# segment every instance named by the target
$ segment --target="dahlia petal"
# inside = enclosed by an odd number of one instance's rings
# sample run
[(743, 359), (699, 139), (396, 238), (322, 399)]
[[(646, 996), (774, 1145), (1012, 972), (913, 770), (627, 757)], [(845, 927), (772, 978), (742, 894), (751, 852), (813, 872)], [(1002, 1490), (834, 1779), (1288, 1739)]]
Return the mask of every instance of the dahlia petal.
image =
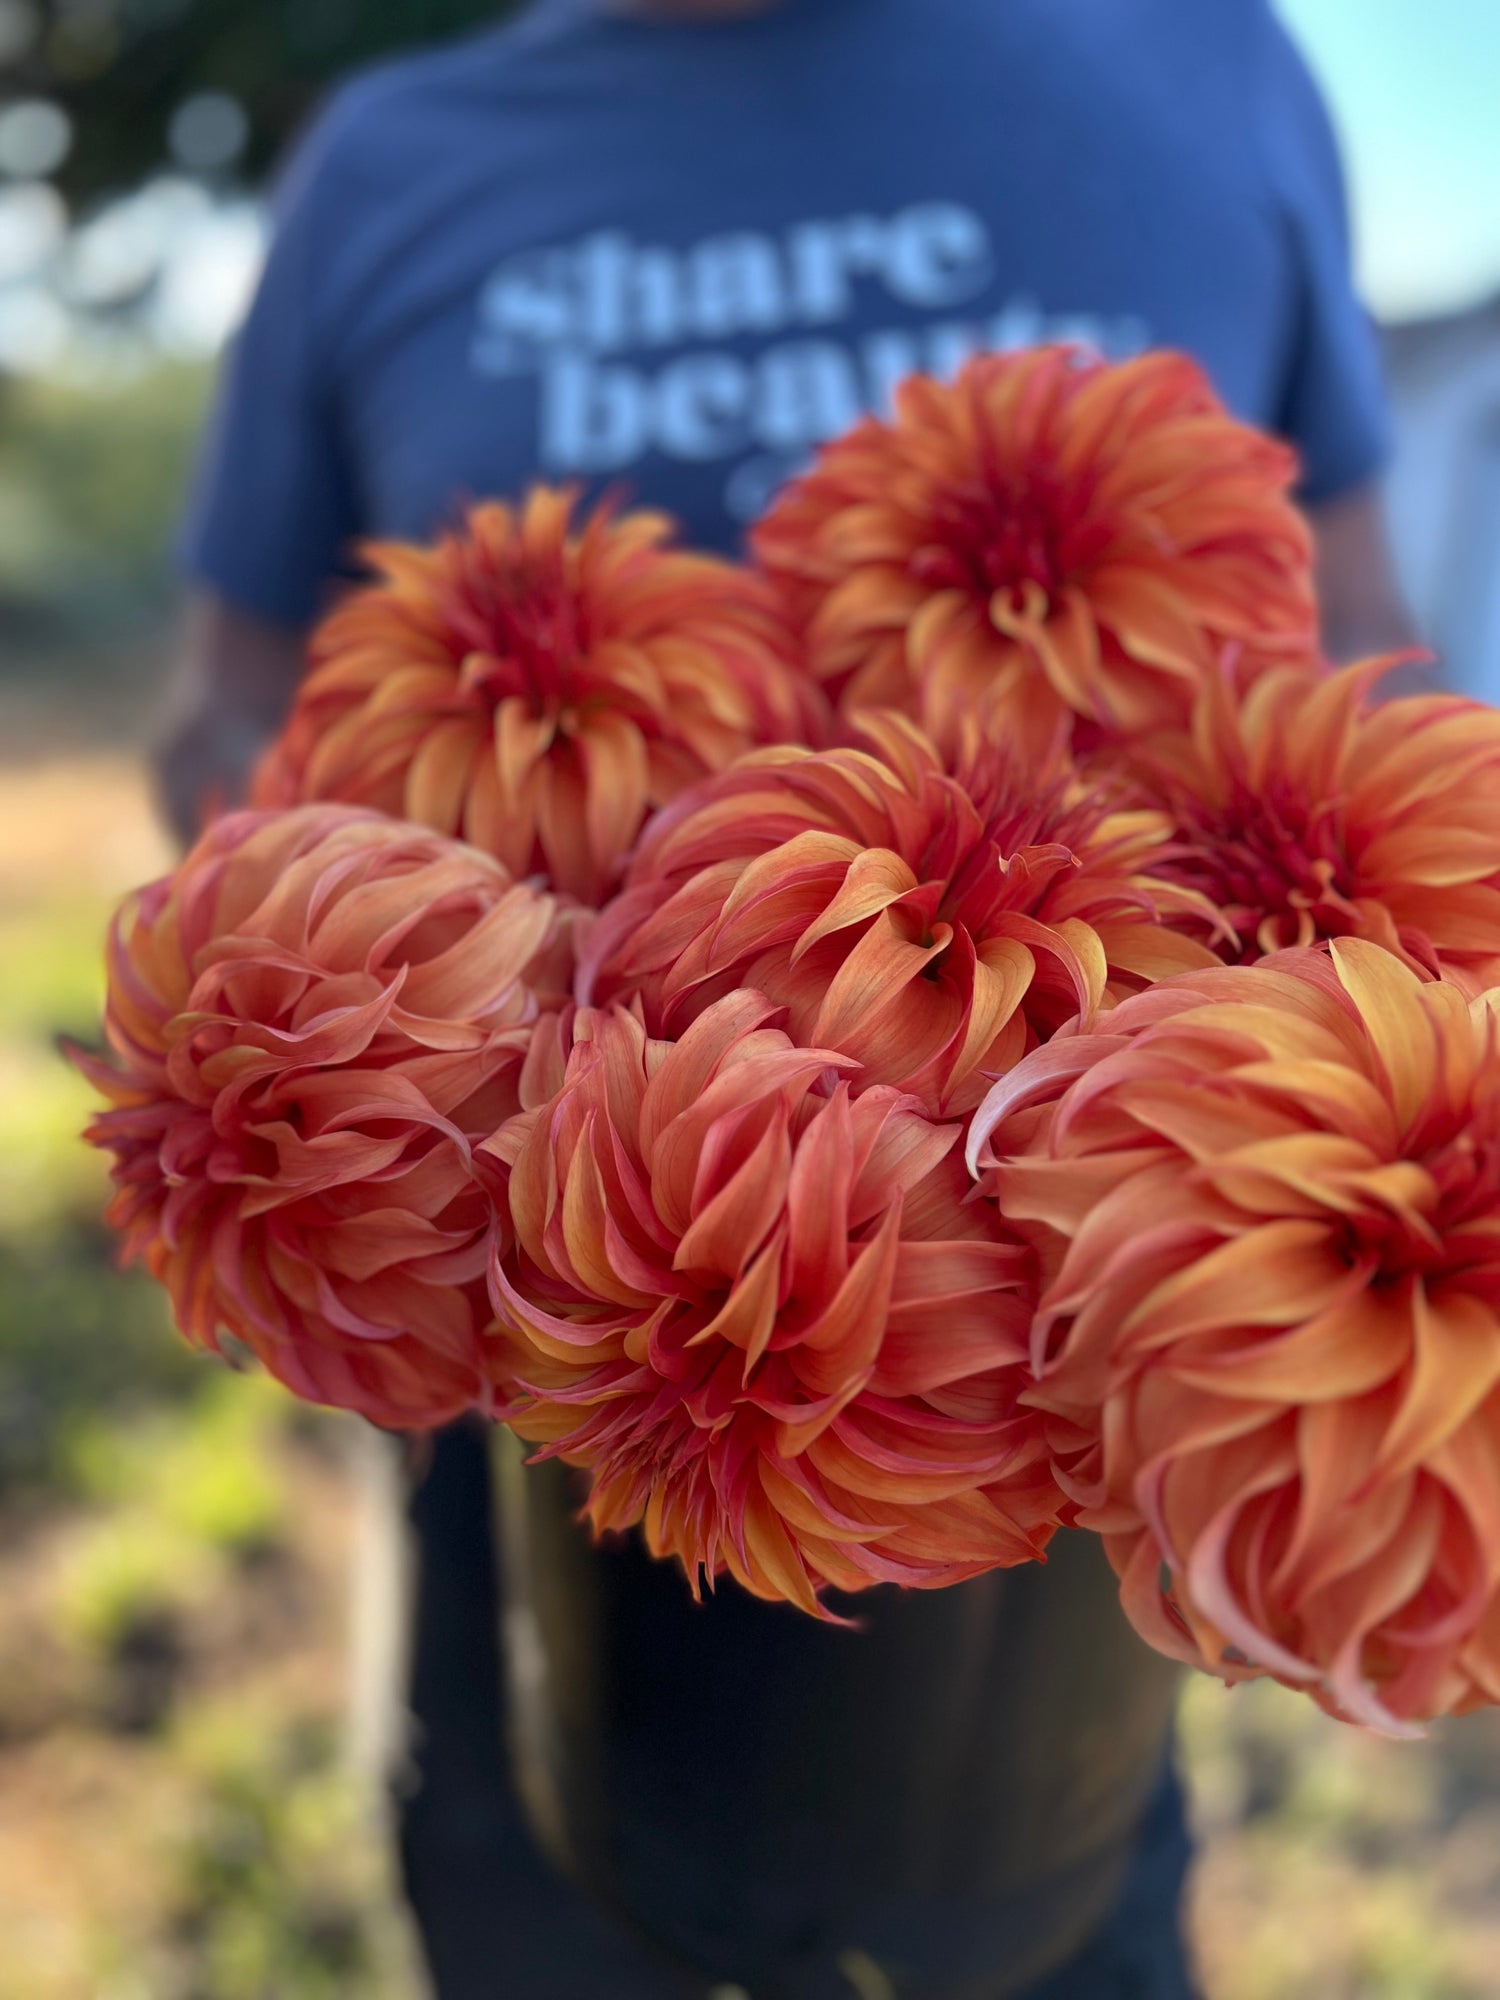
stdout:
[[(976, 1464), (939, 1459), (923, 1462), (911, 1451), (882, 1449), (877, 1442), (850, 1422), (850, 1410), (845, 1408), (807, 1447), (815, 1470), (850, 1499), (857, 1496), (882, 1506), (929, 1505), (972, 1488), (975, 1482)], [(989, 1469), (999, 1473), (1015, 1455), (1000, 1446), (989, 1457)]]
[(1414, 975), (1389, 954), (1352, 938), (1330, 947), (1342, 984), (1354, 1000), (1368, 1028), (1391, 1091), (1397, 1118), (1404, 1127), (1413, 1119), (1432, 1087), (1436, 1050), (1430, 1033), (1413, 1033), (1414, 1024), (1425, 1026), (1424, 1017), (1409, 1004), (1421, 989)]
[(653, 791), (672, 792), (731, 759), (758, 738), (820, 727), (820, 701), (799, 679), (790, 639), (766, 588), (730, 564), (670, 549), (661, 516), (616, 516), (607, 507), (575, 526), (573, 494), (540, 488), (522, 511), (477, 506), (457, 533), (425, 553), (382, 543), (367, 550), (377, 581), (346, 599), (313, 638), (313, 667), (287, 725), (257, 777), (257, 797), (267, 803), (336, 795), (413, 816), (482, 844), (520, 874), (545, 864), (569, 894), (598, 894), (637, 835)]
[[(1271, 1578), (1277, 1593), (1307, 1597), (1383, 1544), (1406, 1503), (1402, 1483), (1370, 1484), (1370, 1474), (1393, 1407), (1393, 1397), (1384, 1391), (1343, 1402), (1316, 1402), (1300, 1408), (1296, 1414), (1298, 1466), (1297, 1509), (1294, 1525)], [(1360, 1494), (1365, 1495), (1358, 1509), (1350, 1504)]]
[(962, 1382), (996, 1367), (1012, 1367), (1024, 1361), (1026, 1349), (1020, 1326), (1011, 1329), (1012, 1338), (1007, 1340), (994, 1311), (967, 1318), (935, 1312), (913, 1325), (911, 1315), (893, 1315), (872, 1378), (872, 1388), (879, 1394), (895, 1396), (925, 1395), (947, 1385)]
[(1058, 1094), (1078, 1077), (1086, 1074), (1100, 1057), (1118, 1045), (1106, 1036), (1066, 1036), (1038, 1051), (994, 1085), (969, 1122), (965, 1153), (970, 1174), (978, 1174), (994, 1135), (1014, 1113), (1035, 1102)]
[(832, 1300), (818, 1316), (798, 1332), (796, 1363), (798, 1377), (816, 1394), (835, 1392), (868, 1367), (879, 1346), (899, 1255), (900, 1202), (893, 1204), (875, 1237), (858, 1251)]
[(1272, 1670), (1294, 1684), (1308, 1684), (1320, 1678), (1317, 1665), (1300, 1657), (1246, 1618), (1225, 1568), (1227, 1544), (1238, 1520), (1239, 1500), (1222, 1509), (1194, 1544), (1187, 1563), (1187, 1575), (1194, 1599), (1226, 1639), (1259, 1667)]
[[(1257, 1140), (1212, 1157), (1205, 1128), (1200, 1151), (1206, 1175), (1225, 1197), (1250, 1214), (1300, 1214), (1313, 1219), (1328, 1212), (1351, 1213), (1379, 1193), (1381, 1172), (1373, 1168), (1369, 1150), (1357, 1141), (1335, 1134), (1292, 1132)], [(1155, 1118), (1152, 1125), (1182, 1143), (1182, 1119), (1175, 1131)]]
[[(853, 1179), (847, 1197), (847, 1224), (852, 1230), (861, 1228), (879, 1214), (892, 1193), (899, 1190), (905, 1201), (904, 1215), (908, 1228), (915, 1231), (921, 1214), (921, 1188), (933, 1182), (939, 1166), (953, 1150), (959, 1136), (958, 1126), (933, 1124), (915, 1100), (877, 1085), (860, 1097), (852, 1106), (851, 1131), (855, 1146)], [(941, 1219), (932, 1233), (944, 1235), (954, 1226), (951, 1206), (945, 1202)], [(810, 1176), (806, 1186), (809, 1200), (819, 1191)], [(820, 1197), (827, 1203), (831, 1193), (832, 1181), (824, 1184)]]
[[(1092, 690), (1099, 686), (1101, 674), (1101, 651), (1095, 611), (1086, 591), (1069, 584), (1058, 594), (1039, 636), (1038, 649), (1050, 681), (1078, 714), (1089, 713)], [(1117, 697), (1116, 708), (1131, 706)]]
[(1481, 1608), (1482, 1619), (1500, 1581), (1500, 1442), (1491, 1428), (1470, 1423), (1455, 1430), (1433, 1451), (1428, 1468), (1448, 1489), (1469, 1522), (1483, 1580), (1486, 1606)]
[(1386, 1151), (1395, 1141), (1395, 1121), (1390, 1101), (1371, 1079), (1333, 1061), (1286, 1059), (1243, 1066), (1238, 1075), (1247, 1088), (1263, 1088), (1290, 1106), (1303, 1105), (1307, 1114), (1326, 1118), (1332, 1127), (1374, 1153)]
[[(667, 1126), (680, 1110), (701, 1098), (723, 1056), (724, 1049), (773, 1017), (777, 1009), (764, 995), (743, 988), (730, 995), (690, 1025), (674, 1045), (670, 1076), (659, 1069), (649, 1082), (640, 1104), (640, 1141), (642, 1157), (652, 1158)], [(644, 1053), (645, 1035), (632, 1026), (631, 1033), (637, 1037)]]
[(620, 1283), (608, 1259), (604, 1241), (606, 1209), (602, 1179), (593, 1149), (593, 1133), (591, 1125), (584, 1146), (575, 1154), (563, 1186), (562, 1225), (570, 1273), (580, 1287), (624, 1308), (645, 1303), (631, 1288)]
[(1032, 951), (1013, 937), (998, 937), (987, 941), (976, 955), (973, 970), (973, 985), (963, 1043), (951, 1066), (954, 1081), (965, 1080), (989, 1054), (1006, 1025), (1013, 1019), (1034, 980), (1037, 962)]
[[(1028, 1227), (1050, 1281), (1034, 1323), (1029, 1405), (1052, 1412), (1053, 1475), (1108, 1543), (1130, 1617), (1154, 1644), (1232, 1679), (1261, 1671), (1306, 1688), (1331, 1712), (1386, 1729), (1493, 1697), (1500, 1686), (1478, 1643), (1500, 1578), (1500, 1215), (1495, 1210), (1499, 1045), (1490, 1008), (1423, 979), (1365, 939), (1279, 955), (1272, 969), (1191, 973), (1104, 1016), (1092, 1069), (1040, 1051), (1003, 1088), (983, 1185)], [(1163, 1554), (1173, 1567), (1165, 1595), (1153, 1571)], [(1044, 1055), (1058, 1074), (1029, 1077)]]
[(1172, 1359), (1173, 1377), (1219, 1395), (1283, 1403), (1341, 1402), (1380, 1387), (1400, 1374), (1410, 1349), (1408, 1315), (1397, 1303), (1362, 1288), (1274, 1337), (1203, 1350), (1201, 1358), (1188, 1354)]
[(873, 1171), (857, 1214), (853, 1204), (854, 1134), (847, 1084), (840, 1082), (823, 1110), (809, 1123), (786, 1179), (787, 1240), (786, 1283), (788, 1296), (810, 1301), (834, 1296), (850, 1268), (850, 1228), (868, 1220), (886, 1204), (891, 1185), (901, 1185), (892, 1174)]
[(693, 1344), (722, 1340), (742, 1349), (745, 1355), (743, 1382), (748, 1385), (755, 1367), (767, 1349), (775, 1329), (780, 1290), (781, 1264), (784, 1248), (780, 1233), (772, 1237), (746, 1264), (718, 1313), (693, 1338)]
[[(1060, 1169), (1058, 1162), (1021, 1158), (1010, 1159), (984, 1175), (982, 1190), (994, 1198), (1002, 1214), (1013, 1221), (1045, 1223), (1049, 1228), (1069, 1234), (1076, 1230), (1093, 1208), (1148, 1161), (1141, 1148), (1118, 1154), (1100, 1154), (1070, 1162)], [(1164, 1148), (1157, 1158), (1167, 1158)]]
[(1367, 1634), (1402, 1608), (1432, 1565), (1441, 1524), (1435, 1495), (1430, 1490), (1419, 1494), (1407, 1512), (1399, 1531), (1363, 1569), (1340, 1579), (1335, 1616), (1348, 1634), (1326, 1677), (1327, 1690), (1344, 1714), (1384, 1733), (1410, 1737), (1421, 1733), (1392, 1714), (1364, 1672), (1364, 1647)]
[[(1115, 1179), (1078, 1228), (1039, 1310), (1039, 1328), (1044, 1329), (1054, 1317), (1078, 1311), (1098, 1285), (1130, 1286), (1132, 1305), (1151, 1295), (1161, 1275), (1190, 1252), (1198, 1256), (1242, 1242), (1238, 1216), (1203, 1190), (1184, 1188), (1182, 1177), (1167, 1156), (1138, 1158), (1133, 1173)], [(1124, 1305), (1123, 1291), (1115, 1290), (1114, 1303)], [(1164, 1209), (1164, 1202), (1174, 1194), (1178, 1198)]]
[(1460, 1291), (1434, 1295), (1418, 1284), (1412, 1297), (1412, 1372), (1399, 1408), (1386, 1435), (1373, 1476), (1393, 1478), (1417, 1465), (1462, 1426), (1500, 1380), (1500, 1322), (1494, 1312)]
[(528, 966), (547, 941), (556, 923), (556, 906), (552, 899), (519, 888), (504, 896), (449, 950), (408, 971), (399, 993), (403, 1009), (413, 1021), (424, 1015), (435, 1022), (492, 1010), (497, 996), (524, 977)]
[(749, 1558), (742, 1581), (759, 1595), (782, 1598), (817, 1616), (822, 1612), (803, 1563), (799, 1558), (778, 1516), (759, 1491), (752, 1492), (745, 1511), (745, 1540)]
[[(961, 983), (962, 973), (947, 964), (937, 979), (924, 979), (920, 972), (888, 987), (882, 995), (877, 989), (879, 953), (871, 950), (860, 967), (870, 982), (870, 1004), (863, 1014), (832, 1023), (838, 1042), (858, 1064), (860, 1077), (899, 1079), (901, 1086), (934, 1113), (949, 1113), (951, 1096), (962, 1080), (953, 1076), (955, 1051), (962, 1045), (967, 996)], [(914, 961), (897, 952), (897, 962), (910, 966)], [(850, 990), (844, 996), (853, 1008), (858, 997)], [(929, 1052), (927, 1062), (918, 1064), (918, 1055)], [(816, 1019), (807, 1033), (818, 1034)]]
[(777, 1106), (777, 1115), (747, 1158), (723, 1187), (696, 1213), (678, 1241), (673, 1261), (675, 1271), (696, 1269), (739, 1276), (753, 1260), (785, 1204), (793, 1154), (786, 1111)]
[(624, 715), (605, 710), (586, 718), (574, 739), (583, 770), (584, 807), (589, 846), (594, 867), (604, 875), (631, 844), (645, 815), (650, 789), (650, 777), (645, 740), (636, 724)]
[(893, 996), (922, 973), (944, 948), (945, 938), (926, 945), (912, 943), (882, 914), (854, 947), (825, 991), (811, 1032), (813, 1040), (825, 1047), (838, 1047), (868, 1027), (872, 1017), (891, 1007)]
[(1109, 967), (1151, 984), (1184, 973), (1204, 969), (1216, 962), (1211, 949), (1188, 936), (1166, 928), (1163, 923), (1127, 923), (1100, 921), (1093, 925)]
[(416, 822), (447, 832), (456, 831), (457, 819), (456, 801), (463, 796), (479, 745), (479, 734), (471, 720), (462, 717), (434, 724), (413, 755), (406, 777), (404, 802), (408, 816)]
[[(754, 1073), (738, 1074), (731, 1066), (712, 1079), (689, 1106), (665, 1123), (650, 1147), (652, 1195), (658, 1213), (669, 1228), (682, 1233), (690, 1226), (698, 1153), (714, 1121), (746, 1103), (754, 1093), (780, 1088), (804, 1091), (830, 1067), (828, 1053), (822, 1049), (802, 1050), (788, 1046), (764, 1051), (764, 1062)], [(653, 1106), (652, 1093), (661, 1087), (660, 1103), (678, 1088), (677, 1066), (664, 1064), (650, 1084), (642, 1106), (643, 1125)]]
[(1104, 568), (1090, 580), (1090, 598), (1097, 617), (1129, 654), (1146, 664), (1187, 681), (1197, 681), (1205, 665), (1205, 649), (1200, 627), (1193, 620), (1190, 598), (1145, 568)]
[(1360, 860), (1372, 876), (1397, 875), (1404, 881), (1420, 887), (1443, 888), (1470, 884), (1495, 875), (1500, 831), (1491, 826), (1475, 829), (1451, 825), (1422, 828), (1400, 826), (1375, 836), (1364, 849)]
[(899, 856), (885, 850), (868, 850), (855, 854), (834, 897), (825, 903), (818, 917), (802, 933), (792, 953), (793, 966), (821, 939), (882, 912), (919, 886), (911, 869)]
[(864, 1519), (844, 1510), (833, 1500), (804, 1457), (782, 1458), (768, 1454), (760, 1460), (760, 1477), (765, 1492), (790, 1527), (820, 1539), (835, 1537), (844, 1546), (875, 1539), (899, 1524), (899, 1510), (892, 1509), (877, 1518)]
[(1222, 1326), (1290, 1326), (1310, 1312), (1320, 1311), (1352, 1291), (1359, 1278), (1339, 1258), (1328, 1227), (1323, 1222), (1291, 1219), (1267, 1222), (1205, 1252), (1195, 1265), (1157, 1286), (1126, 1318), (1121, 1335), (1158, 1345)]
[[(492, 1366), (506, 1418), (594, 1476), (589, 1516), (601, 1530), (645, 1519), (650, 1546), (697, 1576), (726, 1570), (747, 1588), (813, 1609), (824, 1586), (853, 1589), (896, 1576), (928, 1586), (1036, 1555), (1064, 1503), (1047, 1470), (1038, 1417), (1019, 1405), (1021, 1332), (1034, 1279), (1029, 1252), (965, 1203), (954, 1127), (933, 1126), (917, 1101), (881, 1084), (859, 1095), (831, 1078), (841, 1059), (765, 1025), (777, 1010), (756, 992), (732, 992), (703, 1010), (676, 1044), (647, 1040), (638, 1012), (582, 1013), (554, 1103), (518, 1117), (486, 1151), (509, 1164), (512, 1242), (494, 1234), (489, 1274), (495, 1307), (514, 1342)], [(870, 1396), (869, 1385), (884, 1344), (935, 1384), (925, 1396)], [(912, 1510), (955, 1502), (924, 1528)], [(635, 1304), (621, 1306), (622, 1280), (638, 1288)], [(612, 1084), (607, 1050), (626, 1051)], [(984, 1505), (961, 1499), (985, 1485)]]
[[(473, 1133), (454, 1121), (466, 1100), (504, 1090), (503, 1073), (522, 1062), (519, 1040), (498, 1047), (493, 1028), (455, 1013), (418, 1017), (399, 1003), (427, 966), (505, 902), (523, 954), (497, 991), (484, 944), (459, 993), (434, 982), (427, 1000), (520, 1020), (535, 1009), (518, 981), (532, 946), (551, 937), (551, 917), (489, 862), (371, 813), (321, 806), (272, 815), (236, 814), (214, 826), (175, 875), (140, 897), (129, 952), (151, 975), (123, 984), (134, 1035), (114, 1037), (120, 1062), (138, 1073), (149, 1120), (99, 1136), (118, 1151), (117, 1179), (130, 1195), (132, 1241), (169, 1288), (185, 1334), (212, 1345), (221, 1326), (248, 1343), (293, 1390), (394, 1422), (444, 1422), (481, 1391), (473, 1342), (494, 1210), (472, 1163)], [(450, 1044), (472, 1063), (465, 1079), (433, 1044)], [(194, 967), (195, 1012), (182, 1014), (188, 954)]]
[[(720, 955), (754, 942), (783, 941), (800, 935), (810, 915), (823, 909), (830, 888), (836, 888), (861, 859), (863, 850), (849, 837), (812, 827), (791, 834), (745, 866), (724, 899), (714, 935)], [(740, 839), (757, 828), (751, 800), (745, 800), (737, 831)], [(712, 827), (708, 839), (695, 844), (696, 853), (713, 853)], [(899, 894), (916, 885), (909, 871)], [(892, 898), (877, 898), (871, 909), (883, 908)], [(753, 913), (751, 921), (736, 923), (747, 913)], [(705, 832), (700, 821), (694, 831)]]
[[(1138, 1531), (1104, 1537), (1106, 1552), (1121, 1582), (1121, 1605), (1135, 1631), (1158, 1652), (1187, 1666), (1202, 1666), (1205, 1657), (1197, 1639), (1161, 1587), (1162, 1560), (1154, 1538), (1148, 1532)], [(1227, 1679), (1246, 1677), (1217, 1666)]]
[(896, 573), (875, 568), (857, 571), (825, 596), (813, 616), (813, 633), (829, 642), (844, 633), (883, 628), (890, 631), (908, 630), (923, 601), (919, 586)]
[(536, 864), (535, 811), (543, 771), (540, 763), (533, 769), (519, 802), (507, 803), (493, 759), (481, 753), (477, 755), (466, 792), (461, 799), (461, 835), (466, 842), (481, 851), (495, 856), (513, 875), (526, 875)]
[(1028, 948), (1035, 958), (1055, 961), (1071, 987), (1076, 1000), (1080, 1022), (1085, 1021), (1102, 995), (1104, 984), (1102, 956), (1097, 949), (1097, 938), (1091, 927), (1071, 918), (1057, 924), (1044, 924), (1025, 914), (1008, 912), (997, 920), (997, 933)]

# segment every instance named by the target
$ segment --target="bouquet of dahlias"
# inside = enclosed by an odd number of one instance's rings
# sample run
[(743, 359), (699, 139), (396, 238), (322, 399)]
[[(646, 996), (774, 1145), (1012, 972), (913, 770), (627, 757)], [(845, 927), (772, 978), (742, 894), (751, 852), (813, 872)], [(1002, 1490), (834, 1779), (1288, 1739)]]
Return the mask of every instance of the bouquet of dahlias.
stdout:
[(827, 1590), (939, 1586), (1042, 1557), (1061, 1526), (1102, 1536), (1133, 1624), (1154, 1646), (1229, 1679), (1270, 1673), (1345, 1717), (1386, 1728), (1500, 1699), (1500, 994), (1500, 716), (1448, 696), (1376, 703), (1382, 667), (1324, 664), (1290, 453), (1227, 416), (1192, 363), (1161, 353), (1114, 367), (1060, 347), (973, 361), (954, 383), (907, 382), (894, 412), (832, 443), (759, 522), (745, 566), (675, 548), (666, 522), (539, 489), (519, 508), (485, 504), (433, 548), (371, 547), (373, 577), (322, 626), (295, 710), (257, 776), (254, 807), (214, 822), (176, 873), (127, 904), (110, 943), (107, 1058), (81, 1058), (107, 1103), (88, 1136), (115, 1156), (112, 1222), (167, 1289), (190, 1340), (241, 1343), (297, 1395), (412, 1428), (478, 1409), (586, 1474), (593, 1528), (640, 1530), (699, 1587), (721, 1577), (821, 1616)]

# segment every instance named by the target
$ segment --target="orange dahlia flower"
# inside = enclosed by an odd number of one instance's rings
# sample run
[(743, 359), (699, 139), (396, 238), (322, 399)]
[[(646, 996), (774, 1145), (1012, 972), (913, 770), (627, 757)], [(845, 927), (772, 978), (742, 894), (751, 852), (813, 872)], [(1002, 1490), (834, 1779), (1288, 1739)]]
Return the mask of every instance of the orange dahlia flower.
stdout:
[(855, 1084), (886, 1083), (918, 1095), (934, 1116), (973, 1108), (993, 1076), (1069, 1020), (1087, 1018), (1102, 1000), (1213, 958), (1205, 947), (1163, 926), (1162, 915), (1180, 910), (1211, 924), (1213, 912), (1168, 882), (1151, 888), (1141, 870), (1168, 830), (1159, 814), (1115, 811), (1081, 785), (1066, 758), (1040, 767), (987, 745), (958, 778), (948, 773), (932, 743), (900, 716), (868, 714), (863, 727), (872, 749), (769, 750), (748, 756), (680, 801), (650, 828), (623, 892), (602, 914), (585, 951), (580, 981), (586, 998), (621, 999), (640, 993), (652, 1031), (673, 1035), (726, 990), (751, 985), (787, 1008), (794, 1041), (835, 1048), (861, 1065)]
[(822, 1586), (853, 1590), (881, 1581), (932, 1587), (1039, 1556), (1062, 1506), (1040, 1443), (1038, 1420), (1015, 1406), (1032, 1305), (1031, 1262), (990, 1205), (969, 1200), (955, 1125), (935, 1125), (914, 1100), (879, 1086), (852, 1098), (833, 1051), (797, 1047), (772, 1021), (779, 1010), (758, 994), (735, 991), (710, 1009), (674, 1045), (651, 1040), (636, 1015), (621, 1009), (582, 1014), (561, 1091), (501, 1130), (491, 1148), (507, 1168), (516, 1248), (493, 1265), (494, 1306), (514, 1330), (505, 1421), (593, 1476), (588, 1514), (601, 1532), (642, 1522), (653, 1553), (678, 1557), (692, 1579), (726, 1569), (753, 1593), (816, 1611)]
[(1424, 983), (1380, 946), (1355, 940), (1185, 979), (1125, 1002), (1089, 1037), (1058, 1041), (1004, 1080), (975, 1122), (970, 1144), (1006, 1217), (1035, 1232), (1051, 1277), (1034, 1330), (1035, 1399), (1055, 1414), (1063, 1479), (1106, 1540), (1132, 1621), (1155, 1646), (1230, 1678), (1260, 1672), (1308, 1690), (1337, 1715), (1386, 1728), (1500, 1699), (1500, 995), (1469, 1001), (1449, 983)]
[(660, 514), (599, 512), (575, 526), (572, 494), (539, 487), (520, 510), (486, 503), (433, 549), (376, 543), (365, 552), (381, 578), (338, 607), (313, 639), (311, 670), (285, 731), (257, 776), (256, 802), (270, 806), (321, 798), (363, 803), (463, 838), (498, 857), (517, 877), (543, 872), (553, 886), (591, 903), (599, 901), (648, 811), (757, 741), (805, 740), (819, 729), (819, 700), (809, 680), (791, 669), (786, 639), (762, 584), (730, 563), (664, 546), (671, 526)]
[(1205, 689), (1191, 731), (1171, 732), (1128, 753), (1149, 795), (1172, 813), (1176, 836), (1147, 868), (1199, 893), (1221, 913), (1225, 954), (1247, 960), (1277, 949), (1345, 935), (1368, 937), (1427, 974), (1443, 973), (1476, 991), (1500, 982), (1500, 713), (1456, 696), (1415, 696), (1374, 706), (1370, 688), (1390, 662), (1359, 665), (1319, 681), (1287, 668), (1266, 674), (1237, 701), (1221, 689)]
[(86, 1136), (115, 1157), (109, 1220), (170, 1294), (181, 1331), (193, 1342), (216, 1350), (226, 1329), (296, 1394), (395, 1426), (438, 1424), (485, 1396), (486, 1264), (496, 1223), (488, 1172), (473, 1145), (518, 1108), (537, 1000), (526, 982), (555, 952), (554, 906), (483, 854), (373, 813), (317, 805), (282, 814), (237, 813), (213, 825), (174, 875), (152, 884), (123, 908), (111, 938), (106, 1026), (112, 1058), (75, 1057), (109, 1103)]
[(1046, 689), (1055, 708), (1127, 732), (1186, 715), (1199, 682), (1216, 672), (1226, 645), (1236, 647), (1243, 677), (1268, 659), (1309, 655), (1316, 639), (1308, 530), (1288, 497), (1297, 466), (1292, 452), (1228, 416), (1195, 363), (1169, 352), (1110, 365), (1063, 346), (975, 358), (951, 385), (914, 377), (899, 388), (892, 422), (867, 419), (822, 450), (811, 472), (791, 484), (755, 531), (752, 546), (806, 634), (812, 669), (845, 704), (950, 710)]

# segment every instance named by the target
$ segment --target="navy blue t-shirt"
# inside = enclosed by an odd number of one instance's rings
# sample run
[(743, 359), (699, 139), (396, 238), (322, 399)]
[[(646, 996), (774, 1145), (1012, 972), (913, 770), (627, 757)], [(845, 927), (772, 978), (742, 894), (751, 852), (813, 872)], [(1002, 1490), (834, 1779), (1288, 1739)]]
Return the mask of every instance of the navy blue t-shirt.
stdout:
[(1234, 410), (1289, 437), (1301, 450), (1310, 499), (1355, 487), (1380, 467), (1386, 431), (1374, 341), (1349, 284), (1346, 222), (1337, 155), (1316, 89), (1263, 0), (781, 0), (763, 13), (709, 25), (626, 19), (589, 0), (544, 0), (518, 22), (368, 74), (338, 94), (288, 167), (263, 283), (229, 364), (182, 540), (184, 568), (243, 609), (295, 626), (315, 613), (357, 536), (426, 537), (475, 496), (516, 494), (535, 477), (612, 489), (675, 512), (698, 543), (729, 549), (783, 477), (915, 368), (948, 374), (974, 349), (1077, 337), (1116, 357), (1159, 343), (1195, 354)]

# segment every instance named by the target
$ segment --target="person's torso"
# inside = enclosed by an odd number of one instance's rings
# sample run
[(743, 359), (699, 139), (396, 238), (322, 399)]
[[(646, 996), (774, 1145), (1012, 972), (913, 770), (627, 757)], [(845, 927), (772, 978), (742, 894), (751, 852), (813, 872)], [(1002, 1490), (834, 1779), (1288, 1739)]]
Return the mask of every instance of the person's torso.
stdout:
[(610, 489), (676, 514), (697, 542), (729, 548), (783, 477), (916, 369), (948, 375), (973, 351), (1071, 337), (1119, 358), (1149, 345), (1179, 346), (1202, 360), (1232, 408), (1274, 424), (1296, 312), (1294, 277), (1257, 143), (1253, 84), (1262, 15), (1253, 0), (1203, 9), (1163, 0), (788, 0), (762, 17), (697, 29), (586, 18), (564, 0), (517, 28), (396, 70), (366, 86), (334, 163), (314, 281), (316, 330), (366, 532), (420, 537), (477, 495), (516, 493), (534, 477)]

